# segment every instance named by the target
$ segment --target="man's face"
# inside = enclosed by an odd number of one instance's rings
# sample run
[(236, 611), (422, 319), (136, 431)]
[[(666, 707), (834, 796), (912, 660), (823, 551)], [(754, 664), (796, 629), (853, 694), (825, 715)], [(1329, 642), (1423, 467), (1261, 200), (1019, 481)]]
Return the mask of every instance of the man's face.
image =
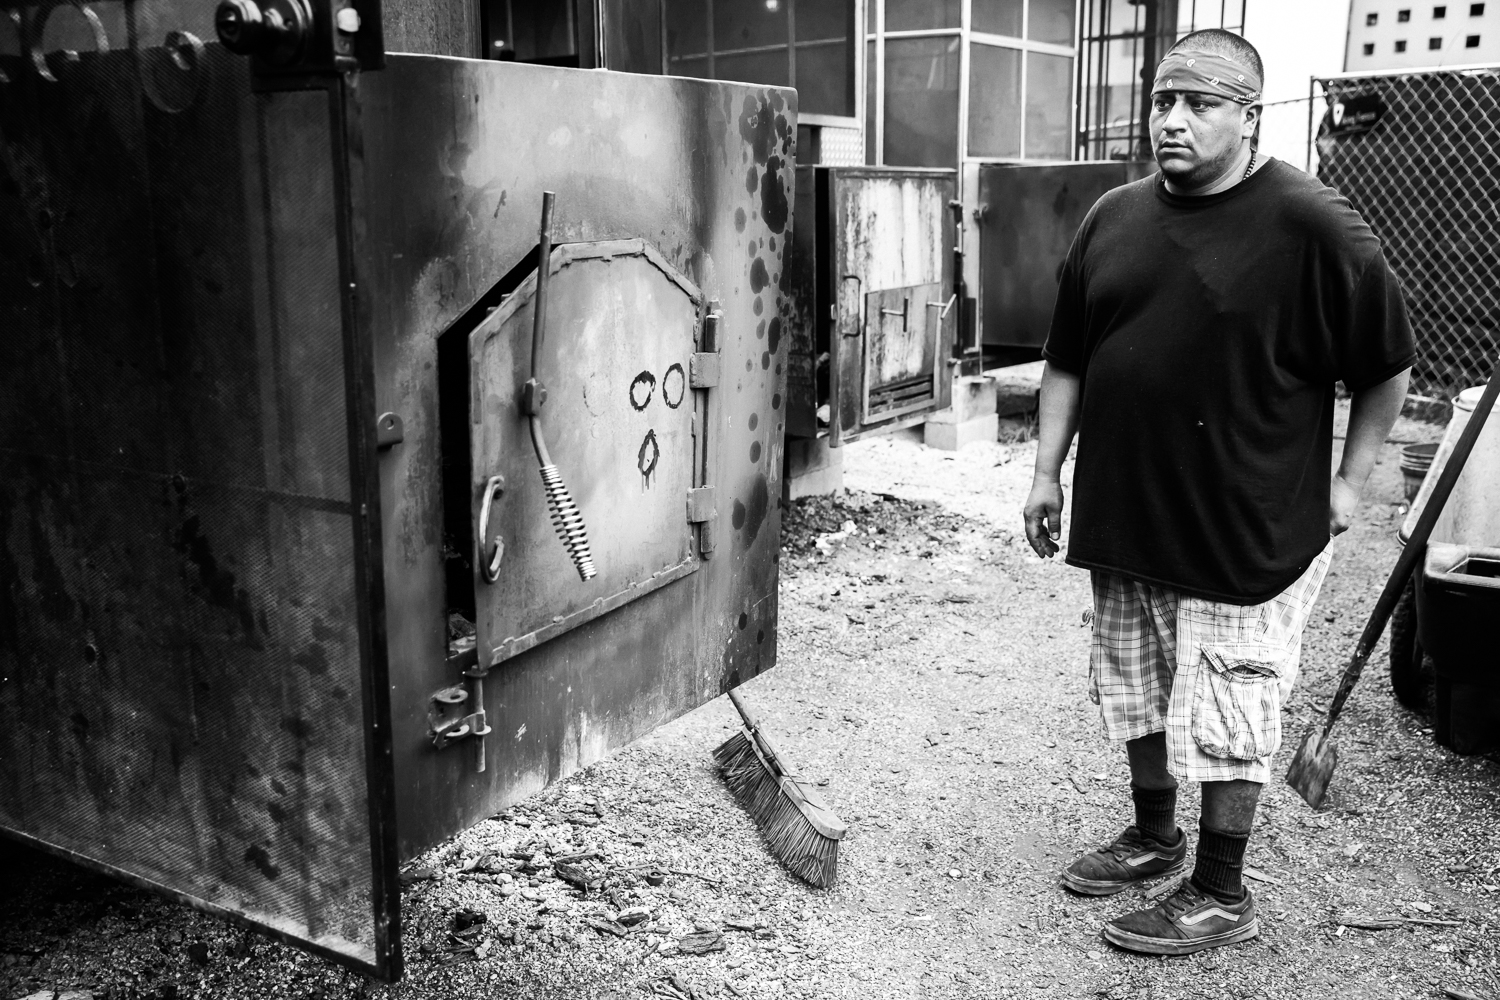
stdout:
[(1154, 93), (1150, 125), (1154, 155), (1164, 175), (1180, 187), (1193, 188), (1210, 185), (1231, 168), (1240, 152), (1243, 140), (1253, 135), (1257, 109), (1214, 94), (1180, 91), (1164, 91)]

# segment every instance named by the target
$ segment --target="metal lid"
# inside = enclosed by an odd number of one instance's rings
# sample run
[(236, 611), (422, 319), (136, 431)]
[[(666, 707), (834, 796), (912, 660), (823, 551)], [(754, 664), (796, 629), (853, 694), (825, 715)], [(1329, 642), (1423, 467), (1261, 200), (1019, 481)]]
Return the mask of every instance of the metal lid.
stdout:
[[(1476, 407), (1481, 396), (1486, 386), (1482, 384), (1474, 386), (1464, 390), (1453, 399), (1455, 408), (1471, 413)], [(1494, 410), (1500, 410), (1500, 401), (1498, 399)]]

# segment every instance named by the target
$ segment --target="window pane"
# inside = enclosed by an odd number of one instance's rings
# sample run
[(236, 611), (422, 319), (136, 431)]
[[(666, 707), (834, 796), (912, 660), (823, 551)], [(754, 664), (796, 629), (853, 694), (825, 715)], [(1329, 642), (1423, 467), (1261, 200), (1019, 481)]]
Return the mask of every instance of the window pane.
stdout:
[(960, 41), (958, 37), (887, 39), (885, 57), (884, 161), (889, 165), (948, 167), (957, 166), (957, 125), (959, 94), (959, 55)]
[(1029, 52), (1027, 58), (1026, 131), (1025, 156), (1029, 159), (1065, 159), (1069, 156), (1073, 58)]
[(956, 28), (961, 26), (961, 0), (886, 0), (886, 27), (887, 31), (933, 29), (938, 28)]
[[(769, 45), (786, 45), (787, 39), (786, 0), (714, 0), (713, 12), (714, 43), (716, 52)], [(721, 79), (746, 79), (728, 77), (718, 73)]]
[(669, 60), (678, 57), (704, 54), (707, 50), (706, 29), (706, 0), (665, 0), (664, 15), (666, 19)]
[(799, 96), (798, 108), (800, 113), (852, 116), (855, 112), (849, 44), (841, 38), (828, 42), (799, 43), (797, 47), (796, 84)]
[(784, 46), (773, 50), (732, 55), (719, 52), (715, 58), (715, 78), (720, 80), (746, 82), (775, 86), (789, 86), (789, 80), (787, 51)]
[(1013, 158), (1021, 157), (1021, 72), (1022, 62), (1020, 50), (976, 44), (971, 46), (968, 136), (968, 155)]
[(1020, 38), (1022, 33), (1023, 0), (973, 0), (971, 19), (972, 30)]
[(855, 26), (853, 0), (797, 0), (795, 15), (795, 30), (798, 42), (834, 38), (842, 39), (848, 37)]
[(668, 75), (688, 77), (703, 78), (708, 78), (707, 61), (705, 57), (694, 57), (690, 58), (673, 58), (669, 60)]
[(866, 44), (865, 119), (865, 162), (872, 165), (880, 162), (877, 155), (875, 115), (878, 97), (876, 83), (877, 54), (875, 42), (871, 41)]
[(1074, 0), (1029, 0), (1030, 6), (1027, 30), (1031, 40), (1070, 46), (1074, 44)]

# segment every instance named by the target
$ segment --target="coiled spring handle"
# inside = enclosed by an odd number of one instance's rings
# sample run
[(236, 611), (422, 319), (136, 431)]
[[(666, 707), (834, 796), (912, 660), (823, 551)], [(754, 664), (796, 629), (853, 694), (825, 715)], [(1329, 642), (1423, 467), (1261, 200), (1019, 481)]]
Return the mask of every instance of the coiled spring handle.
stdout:
[(554, 192), (543, 192), (543, 203), (539, 237), (539, 256), (536, 291), (533, 306), (533, 339), (531, 361), (531, 377), (523, 388), (522, 399), (523, 407), (529, 418), (530, 434), (538, 460), (547, 503), (553, 524), (582, 580), (587, 581), (597, 575), (582, 515), (547, 450), (539, 413), (546, 397), (546, 390), (537, 377), (537, 367), (544, 335), (551, 250), (551, 222), (555, 198)]

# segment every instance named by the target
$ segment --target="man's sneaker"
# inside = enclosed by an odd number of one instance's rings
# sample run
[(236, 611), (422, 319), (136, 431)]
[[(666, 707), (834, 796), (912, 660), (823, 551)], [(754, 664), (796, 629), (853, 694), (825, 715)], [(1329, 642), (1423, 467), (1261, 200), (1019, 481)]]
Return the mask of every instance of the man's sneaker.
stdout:
[(1078, 893), (1088, 895), (1108, 895), (1118, 892), (1139, 881), (1176, 874), (1183, 870), (1186, 862), (1187, 844), (1184, 832), (1178, 828), (1176, 843), (1165, 846), (1133, 825), (1128, 827), (1112, 843), (1080, 857), (1064, 870), (1062, 879), (1065, 886)]
[(1235, 903), (1227, 903), (1198, 889), (1190, 879), (1184, 879), (1177, 890), (1156, 906), (1131, 913), (1106, 923), (1102, 930), (1103, 937), (1115, 945), (1132, 951), (1163, 955), (1182, 955), (1257, 937), (1259, 929), (1252, 894), (1246, 889), (1243, 899)]

